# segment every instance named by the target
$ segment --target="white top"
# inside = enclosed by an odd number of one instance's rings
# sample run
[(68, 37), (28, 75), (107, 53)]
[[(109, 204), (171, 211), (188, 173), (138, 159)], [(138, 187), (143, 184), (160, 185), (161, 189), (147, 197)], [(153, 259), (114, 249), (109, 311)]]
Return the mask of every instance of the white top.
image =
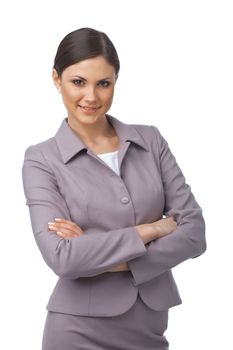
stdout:
[(110, 167), (119, 175), (118, 157), (117, 156), (118, 150), (116, 151), (106, 153), (98, 154), (96, 155), (99, 157)]

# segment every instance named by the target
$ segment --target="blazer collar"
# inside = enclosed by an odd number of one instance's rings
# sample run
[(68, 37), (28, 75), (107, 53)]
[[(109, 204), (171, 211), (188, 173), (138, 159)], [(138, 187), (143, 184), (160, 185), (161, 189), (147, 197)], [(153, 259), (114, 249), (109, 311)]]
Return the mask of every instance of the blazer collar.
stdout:
[[(68, 118), (64, 118), (56, 134), (55, 135), (55, 139), (63, 160), (65, 164), (74, 156), (80, 152), (84, 149), (88, 150), (87, 146), (73, 130), (68, 123)], [(120, 143), (124, 143), (129, 141), (133, 142), (148, 151), (148, 147), (146, 146), (145, 142), (142, 137), (132, 125), (121, 122), (120, 120), (106, 113), (107, 120), (111, 123), (115, 130), (120, 140)]]

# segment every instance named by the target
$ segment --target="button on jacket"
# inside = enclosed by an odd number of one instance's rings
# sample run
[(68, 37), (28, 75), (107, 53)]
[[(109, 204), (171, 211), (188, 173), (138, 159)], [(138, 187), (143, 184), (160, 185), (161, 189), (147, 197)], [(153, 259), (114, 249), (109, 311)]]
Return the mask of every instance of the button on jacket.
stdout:
[[(167, 143), (155, 125), (127, 124), (106, 113), (106, 118), (113, 126), (120, 140), (118, 159), (120, 175), (116, 173), (81, 140), (68, 124), (68, 119), (64, 118), (55, 136), (26, 149), (22, 168), (23, 186), (35, 240), (46, 263), (59, 278), (46, 306), (46, 310), (80, 315), (95, 316), (113, 316), (126, 312), (133, 304), (139, 294), (148, 307), (155, 310), (163, 310), (182, 303), (171, 269), (185, 260), (199, 256), (206, 250), (205, 227), (202, 211), (193, 194)], [(164, 216), (174, 216), (177, 222), (177, 229), (170, 234), (154, 240), (145, 245), (134, 225), (151, 223), (160, 219)], [(48, 229), (48, 222), (53, 221), (56, 217), (70, 220), (78, 224), (84, 232), (82, 236), (64, 239)], [(129, 271), (110, 272), (110, 268), (127, 261), (129, 266)]]

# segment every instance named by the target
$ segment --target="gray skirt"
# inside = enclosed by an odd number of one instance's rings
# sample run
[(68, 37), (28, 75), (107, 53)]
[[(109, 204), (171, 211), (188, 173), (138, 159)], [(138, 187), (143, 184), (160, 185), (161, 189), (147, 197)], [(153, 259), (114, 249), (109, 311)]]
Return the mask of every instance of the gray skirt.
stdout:
[(47, 313), (44, 329), (42, 343), (42, 350), (143, 350), (169, 350), (169, 344), (164, 334), (167, 328), (168, 320), (168, 310), (160, 311), (156, 311), (149, 308), (142, 300), (138, 294), (136, 301), (132, 307), (126, 312), (120, 315), (109, 317), (98, 317), (82, 316), (49, 311)]

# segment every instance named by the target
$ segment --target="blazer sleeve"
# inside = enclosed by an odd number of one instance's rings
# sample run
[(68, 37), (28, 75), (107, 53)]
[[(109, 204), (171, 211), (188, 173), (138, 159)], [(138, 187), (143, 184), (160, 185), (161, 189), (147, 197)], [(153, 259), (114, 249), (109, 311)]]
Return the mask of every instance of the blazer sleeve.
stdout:
[(205, 230), (205, 222), (202, 214), (202, 210), (191, 191), (191, 187), (185, 182), (185, 178), (170, 149), (167, 142), (156, 127), (152, 125), (155, 141), (153, 145), (156, 159), (159, 159), (158, 163), (160, 168), (161, 177), (163, 184), (165, 199), (164, 215), (169, 216), (174, 216), (177, 223), (177, 229), (168, 235), (154, 240), (146, 245), (147, 251), (142, 257), (138, 257), (128, 262), (128, 266), (132, 274), (131, 278), (135, 286), (147, 282), (184, 261), (190, 258), (194, 258), (204, 253), (206, 249)]
[(23, 187), (26, 200), (26, 204), (29, 208), (30, 217), (32, 229), (35, 239), (43, 258), (47, 264), (58, 276), (73, 279), (98, 275), (125, 261), (141, 256), (147, 252), (144, 244), (135, 227), (126, 227), (114, 230), (89, 234), (85, 234), (81, 236), (68, 239), (61, 238), (54, 232), (48, 230), (48, 223), (59, 217), (71, 220), (68, 208), (64, 199), (60, 193), (54, 173), (50, 168), (45, 158), (36, 145), (26, 148), (22, 170)]

